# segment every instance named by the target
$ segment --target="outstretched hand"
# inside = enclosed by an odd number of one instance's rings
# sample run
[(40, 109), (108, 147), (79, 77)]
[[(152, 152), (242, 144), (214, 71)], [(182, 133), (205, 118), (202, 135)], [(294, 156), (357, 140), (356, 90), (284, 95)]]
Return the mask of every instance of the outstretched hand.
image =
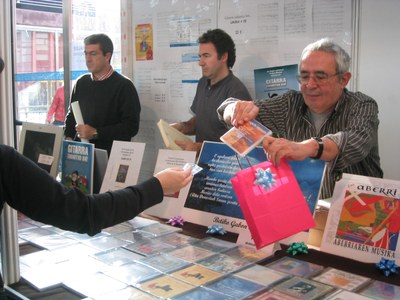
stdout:
[(224, 121), (229, 125), (237, 127), (244, 124), (244, 123), (254, 119), (258, 115), (259, 109), (252, 101), (238, 101), (233, 103), (232, 103), (227, 106), (224, 112)]
[(191, 172), (192, 168), (191, 167), (184, 171), (182, 168), (168, 168), (154, 175), (159, 181), (162, 187), (164, 195), (168, 194), (172, 194), (178, 191), (187, 185), (193, 178)]

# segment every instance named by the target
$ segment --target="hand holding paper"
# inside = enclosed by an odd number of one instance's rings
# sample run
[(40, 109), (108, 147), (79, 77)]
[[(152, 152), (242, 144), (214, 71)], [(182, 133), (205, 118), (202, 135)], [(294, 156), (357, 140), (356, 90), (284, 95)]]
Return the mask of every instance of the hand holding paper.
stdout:
[[(79, 102), (77, 101), (71, 103), (71, 107), (77, 124), (85, 124), (83, 118), (79, 104)], [(84, 142), (89, 143), (89, 141), (90, 140), (81, 138), (81, 141)]]

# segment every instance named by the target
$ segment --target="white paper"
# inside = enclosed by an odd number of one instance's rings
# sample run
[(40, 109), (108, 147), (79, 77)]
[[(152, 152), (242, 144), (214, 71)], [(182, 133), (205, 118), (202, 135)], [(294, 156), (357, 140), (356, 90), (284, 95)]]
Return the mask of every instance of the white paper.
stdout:
[[(74, 114), (75, 119), (77, 124), (85, 124), (83, 118), (79, 104), (79, 102), (77, 101), (71, 103), (71, 107)], [(81, 141), (84, 142), (89, 143), (89, 140), (87, 139), (82, 139), (81, 137)]]

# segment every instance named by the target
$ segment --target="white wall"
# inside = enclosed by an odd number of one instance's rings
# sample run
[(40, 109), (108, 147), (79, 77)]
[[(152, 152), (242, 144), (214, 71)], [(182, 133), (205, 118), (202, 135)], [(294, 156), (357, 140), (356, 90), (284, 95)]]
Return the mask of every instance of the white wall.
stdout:
[(361, 0), (360, 13), (359, 67), (358, 86), (358, 90), (372, 97), (378, 102), (380, 123), (379, 134), (379, 142), (381, 163), (384, 173), (384, 178), (400, 180), (400, 125), (400, 75), (400, 0), (385, 0), (381, 1), (371, 0)]

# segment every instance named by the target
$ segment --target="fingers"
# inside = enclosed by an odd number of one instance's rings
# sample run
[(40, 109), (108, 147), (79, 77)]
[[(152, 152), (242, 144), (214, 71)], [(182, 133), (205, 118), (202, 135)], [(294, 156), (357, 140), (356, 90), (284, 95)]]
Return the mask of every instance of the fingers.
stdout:
[(278, 166), (280, 162), (281, 159), (287, 157), (289, 153), (289, 143), (290, 142), (285, 139), (281, 138), (275, 138), (270, 136), (266, 136), (263, 141), (263, 147), (269, 161), (273, 163), (273, 165)]
[(253, 119), (257, 116), (259, 110), (257, 106), (251, 101), (237, 101), (235, 105), (231, 121), (232, 125), (237, 127), (238, 126)]
[(164, 194), (169, 194), (174, 193), (178, 191), (185, 186), (191, 181), (193, 177), (191, 174), (191, 168), (184, 170), (181, 168), (170, 168), (159, 172), (155, 176), (159, 181), (162, 187)]
[(175, 142), (178, 146), (182, 148), (182, 150), (192, 150), (193, 146), (194, 143), (192, 142), (187, 141), (183, 141), (175, 140)]

